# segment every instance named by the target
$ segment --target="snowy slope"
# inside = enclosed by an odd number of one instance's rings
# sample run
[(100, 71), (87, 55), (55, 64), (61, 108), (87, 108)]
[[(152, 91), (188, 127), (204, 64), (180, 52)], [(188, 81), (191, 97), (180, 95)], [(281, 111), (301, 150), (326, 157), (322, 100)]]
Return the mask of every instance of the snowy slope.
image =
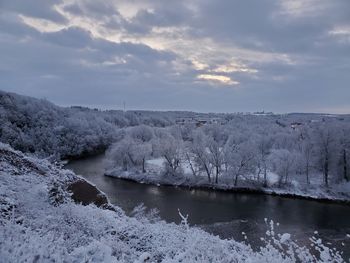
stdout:
[[(318, 240), (314, 241), (322, 253), (318, 261), (307, 249), (298, 247), (291, 239), (288, 234), (278, 235), (271, 230), (266, 238), (267, 244), (258, 252), (254, 252), (248, 245), (230, 240), (223, 240), (196, 228), (189, 228), (184, 217), (182, 225), (168, 224), (155, 218), (138, 215), (134, 217), (128, 217), (117, 207), (110, 209), (103, 209), (91, 204), (86, 206), (74, 202), (66, 189), (73, 183), (80, 179), (70, 171), (62, 170), (44, 160), (29, 158), (5, 145), (0, 143), (0, 262), (7, 262), (185, 262), (297, 262), (298, 258), (303, 262), (343, 262), (339, 254), (323, 246)], [(282, 253), (280, 248), (287, 252)]]

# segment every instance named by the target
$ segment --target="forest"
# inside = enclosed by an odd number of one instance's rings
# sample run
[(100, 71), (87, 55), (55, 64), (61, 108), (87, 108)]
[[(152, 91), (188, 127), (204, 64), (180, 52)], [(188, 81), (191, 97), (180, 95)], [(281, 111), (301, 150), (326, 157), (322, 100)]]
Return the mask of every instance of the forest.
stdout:
[[(10, 93), (0, 92), (0, 231), (3, 237), (0, 241), (0, 253), (5, 260), (16, 258), (20, 261), (42, 261), (63, 259), (78, 262), (87, 255), (94, 263), (117, 260), (123, 262), (179, 262), (183, 261), (192, 262), (263, 262), (343, 262), (342, 252), (323, 244), (317, 233), (309, 239), (318, 252), (298, 244), (289, 233), (280, 233), (276, 228), (280, 225), (265, 218), (266, 236), (261, 238), (262, 247), (254, 249), (249, 242), (239, 242), (210, 234), (199, 228), (190, 226), (187, 215), (178, 210), (181, 224), (167, 223), (159, 216), (159, 211), (138, 206), (128, 215), (119, 207), (107, 202), (106, 207), (98, 207), (94, 204), (83, 206), (73, 200), (70, 185), (84, 180), (71, 171), (62, 169), (61, 161), (104, 154), (107, 169), (105, 175), (155, 184), (181, 185), (223, 189), (242, 187), (250, 189), (261, 189), (285, 192), (316, 198), (326, 195), (330, 199), (349, 201), (349, 141), (350, 117), (346, 115), (247, 113), (224, 114), (184, 112), (110, 111), (80, 107), (59, 107), (45, 100), (32, 98)], [(345, 245), (350, 235), (343, 233), (341, 247)], [(98, 194), (104, 194), (95, 188)]]
[(143, 117), (138, 114), (131, 112), (124, 113), (120, 111), (101, 111), (78, 106), (65, 108), (57, 106), (43, 99), (36, 99), (11, 93), (8, 93), (0, 91), (0, 140), (9, 144), (15, 148), (24, 152), (31, 153), (44, 157), (50, 156), (55, 159), (58, 159), (83, 156), (105, 150), (108, 145), (114, 141), (117, 129), (128, 126), (134, 126), (142, 123), (153, 126), (165, 126), (171, 124), (166, 116), (154, 114)]
[(255, 190), (260, 192), (320, 199), (349, 200), (350, 196), (349, 154), (350, 150), (350, 140), (348, 135), (350, 131), (349, 120), (347, 116), (327, 116), (307, 114), (275, 115), (258, 115), (236, 114), (223, 124), (206, 124), (199, 127), (193, 124), (175, 125), (162, 128), (143, 125), (121, 129), (117, 141), (112, 144), (106, 152), (106, 156), (108, 169), (105, 175), (153, 184), (172, 185), (201, 188), (202, 187), (228, 190), (237, 189)]
[[(159, 178), (167, 178), (173, 182), (185, 179), (212, 185), (221, 184), (267, 186), (271, 183), (278, 188), (294, 184), (300, 184), (306, 187), (314, 185), (327, 187), (349, 181), (350, 145), (350, 117), (346, 115), (304, 114), (241, 113), (229, 114), (200, 114), (189, 112), (105, 111), (80, 107), (59, 107), (45, 100), (41, 100), (9, 93), (0, 92), (0, 140), (21, 151), (56, 160), (81, 157), (106, 151), (109, 167), (117, 171), (126, 171), (137, 176), (149, 176), (156, 173)], [(158, 167), (152, 165), (152, 161), (158, 163)]]

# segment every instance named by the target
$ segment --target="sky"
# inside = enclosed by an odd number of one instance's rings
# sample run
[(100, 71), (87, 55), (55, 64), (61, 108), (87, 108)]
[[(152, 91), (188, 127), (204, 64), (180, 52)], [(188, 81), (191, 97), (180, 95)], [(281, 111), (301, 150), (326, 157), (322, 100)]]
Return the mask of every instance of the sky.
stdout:
[(187, 110), (205, 112), (250, 112), (257, 111), (350, 113), (350, 0), (231, 0), (76, 0), (0, 0), (0, 89), (6, 91), (47, 99), (59, 105), (78, 105), (109, 109), (122, 109), (124, 100), (128, 109), (165, 110)]

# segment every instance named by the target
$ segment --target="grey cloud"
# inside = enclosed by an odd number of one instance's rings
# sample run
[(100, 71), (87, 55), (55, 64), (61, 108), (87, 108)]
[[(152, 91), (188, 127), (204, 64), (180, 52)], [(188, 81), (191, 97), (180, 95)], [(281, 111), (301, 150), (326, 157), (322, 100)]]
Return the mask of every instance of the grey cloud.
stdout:
[(268, 0), (264, 1), (255, 0), (249, 1), (226, 0), (218, 2), (206, 1), (202, 1), (199, 5), (199, 15), (194, 25), (195, 30), (202, 35), (214, 38), (221, 41), (231, 42), (247, 48), (251, 48), (255, 50), (295, 53), (304, 53), (313, 52), (317, 45), (316, 45), (335, 24), (340, 23), (349, 23), (350, 2), (344, 1), (334, 1), (330, 6), (328, 1), (319, 1), (319, 5), (325, 5), (325, 8), (320, 8), (319, 12), (311, 16), (303, 15), (293, 18), (284, 13), (281, 13), (281, 6), (279, 1)]
[(54, 5), (62, 4), (61, 0), (46, 1), (48, 0), (27, 0), (23, 1), (19, 0), (0, 0), (0, 9), (4, 12), (12, 12), (32, 17), (40, 18), (49, 20), (61, 23), (65, 22), (66, 20), (60, 13), (55, 10)]
[(28, 35), (36, 36), (37, 32), (37, 31), (23, 24), (22, 20), (19, 18), (17, 14), (7, 13), (0, 13), (0, 36), (1, 34), (4, 38), (5, 34), (7, 37), (12, 36), (24, 37)]
[(143, 9), (139, 11), (133, 21), (144, 25), (162, 27), (169, 26), (173, 26), (186, 25), (192, 19), (193, 13), (187, 8), (185, 3), (180, 1), (175, 1), (165, 5), (164, 4), (156, 6), (152, 12), (148, 10)]
[[(320, 1), (320, 5), (327, 2), (326, 8), (317, 9), (312, 15), (301, 15), (297, 18), (281, 13), (279, 2), (271, 0), (233, 1), (229, 0), (217, 1), (197, 1), (191, 2), (195, 7), (189, 5), (189, 1), (144, 1), (152, 6), (152, 12), (142, 7), (133, 19), (124, 19), (112, 1), (79, 1), (65, 7), (65, 11), (74, 16), (86, 17), (100, 24), (107, 33), (112, 29), (118, 30), (127, 36), (150, 37), (154, 27), (186, 27), (186, 36), (198, 44), (198, 49), (205, 48), (200, 41), (204, 38), (209, 38), (220, 45), (240, 47), (250, 51), (279, 52), (298, 59), (296, 64), (283, 62), (277, 59), (267, 62), (249, 61), (248, 66), (258, 70), (254, 75), (241, 72), (217, 72), (240, 82), (238, 86), (213, 85), (203, 81), (195, 81), (198, 74), (214, 74), (206, 69), (200, 70), (193, 69), (189, 58), (179, 57), (176, 49), (154, 50), (141, 41), (137, 43), (122, 42), (117, 43), (93, 37), (88, 28), (78, 24), (74, 27), (67, 27), (57, 32), (41, 33), (23, 23), (19, 18), (19, 14), (41, 18), (61, 23), (68, 21), (54, 10), (52, 2), (41, 0), (42, 6), (31, 0), (23, 4), (16, 1), (0, 1), (0, 88), (39, 97), (45, 97), (59, 104), (79, 104), (115, 108), (120, 107), (122, 101), (126, 99), (128, 107), (150, 109), (177, 109), (207, 111), (243, 111), (270, 110), (282, 112), (293, 111), (315, 111), (320, 109), (347, 108), (350, 92), (348, 88), (350, 64), (348, 56), (350, 49), (350, 43), (340, 41), (336, 36), (327, 33), (335, 27), (341, 25), (350, 25), (349, 12), (350, 4), (346, 1)], [(235, 57), (234, 54), (210, 58), (210, 69), (226, 62), (225, 58)], [(177, 62), (185, 69), (177, 69)], [(176, 44), (178, 39), (169, 39)]]
[(119, 15), (119, 13), (115, 7), (112, 1), (107, 1), (89, 0), (86, 0), (82, 1), (76, 1), (74, 2), (64, 6), (63, 9), (67, 12), (72, 13), (70, 14), (82, 16), (86, 15), (97, 18), (107, 18), (114, 15)]
[[(165, 78), (169, 73), (169, 66), (158, 65), (160, 62), (170, 64), (176, 56), (170, 52), (159, 52), (142, 44), (122, 43), (118, 44), (106, 40), (93, 38), (89, 32), (74, 27), (51, 33), (45, 33), (33, 32), (31, 28), (22, 24), (14, 24), (12, 28), (19, 28), (15, 31), (25, 32), (32, 36), (24, 41), (19, 41), (22, 35), (0, 39), (0, 54), (2, 61), (0, 68), (0, 84), (2, 89), (14, 91), (40, 97), (45, 97), (61, 104), (69, 103), (76, 104), (100, 104), (106, 103), (112, 106), (111, 97), (115, 100), (121, 97), (128, 97), (132, 94), (138, 93), (147, 96), (154, 90), (160, 89), (156, 84), (160, 75)], [(103, 62), (113, 62), (116, 57), (126, 57), (125, 63), (105, 64)], [(138, 89), (145, 89), (139, 93)]]
[(50, 33), (46, 33), (42, 34), (43, 38), (55, 44), (63, 46), (78, 48), (83, 48), (89, 45), (92, 37), (90, 33), (80, 28), (76, 27), (71, 27), (64, 29), (57, 32)]

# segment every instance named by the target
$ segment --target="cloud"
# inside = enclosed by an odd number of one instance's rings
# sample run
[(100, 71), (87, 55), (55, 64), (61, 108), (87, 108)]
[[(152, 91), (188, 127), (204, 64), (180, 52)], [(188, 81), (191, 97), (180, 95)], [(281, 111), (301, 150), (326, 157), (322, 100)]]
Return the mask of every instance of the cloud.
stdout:
[(248, 67), (243, 64), (240, 64), (233, 62), (230, 63), (225, 65), (220, 65), (213, 70), (212, 70), (213, 72), (222, 73), (234, 73), (232, 72), (257, 73), (258, 71), (258, 70), (251, 68)]
[(26, 16), (40, 18), (56, 22), (62, 22), (66, 21), (65, 17), (60, 14), (56, 9), (56, 5), (57, 5), (63, 2), (59, 0), (48, 1), (46, 0), (28, 0), (24, 1), (18, 0), (2, 0), (0, 3), (0, 9), (3, 13), (7, 13), (11, 12), (17, 14), (25, 15)]
[(203, 80), (209, 81), (211, 82), (215, 82), (220, 84), (231, 85), (237, 85), (240, 83), (237, 81), (233, 80), (229, 77), (223, 75), (205, 74), (201, 74), (197, 76), (198, 79)]
[[(214, 1), (183, 0), (167, 2), (160, 0), (142, 0), (138, 1), (120, 0), (67, 0), (57, 1), (31, 0), (25, 1), (5, 0), (0, 2), (0, 84), (2, 89), (50, 99), (59, 104), (79, 104), (117, 108), (122, 100), (127, 100), (130, 107), (153, 109), (185, 109), (205, 111), (253, 111), (263, 109), (277, 111), (311, 111), (348, 109), (345, 98), (350, 96), (348, 87), (350, 64), (348, 57), (350, 50), (349, 15), (350, 5), (349, 1), (304, 0), (266, 1), (255, 0), (249, 1), (230, 0)], [(216, 87), (236, 87), (228, 89), (216, 89)]]

